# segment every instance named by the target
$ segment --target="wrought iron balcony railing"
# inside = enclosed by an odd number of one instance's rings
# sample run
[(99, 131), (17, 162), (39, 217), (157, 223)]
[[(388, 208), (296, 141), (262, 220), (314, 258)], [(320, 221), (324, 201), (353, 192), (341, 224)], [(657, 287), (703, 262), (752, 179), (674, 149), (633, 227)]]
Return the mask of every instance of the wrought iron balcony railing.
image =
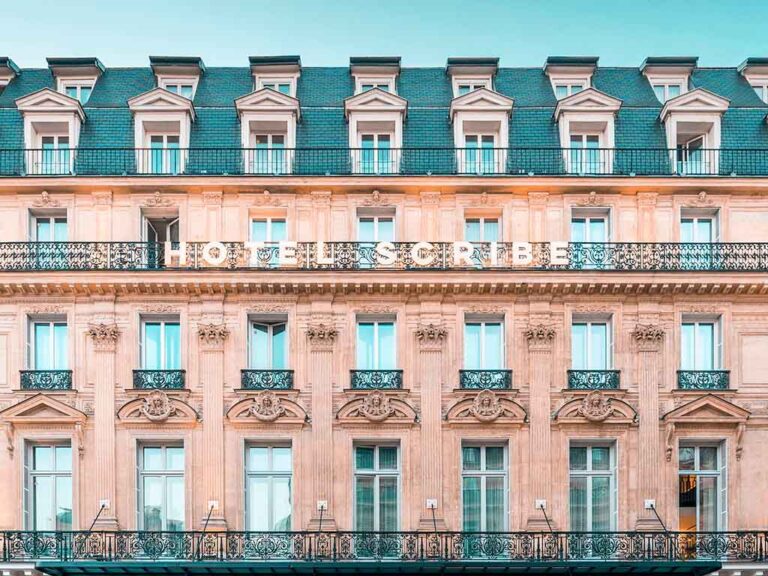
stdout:
[(594, 390), (619, 389), (620, 385), (620, 370), (568, 370), (568, 388), (578, 390)]
[(241, 388), (245, 390), (255, 390), (272, 389), (285, 390), (293, 388), (294, 376), (294, 370), (271, 370), (249, 369), (243, 369), (241, 372)]
[(411, 564), (419, 562), (453, 563), (456, 568), (492, 561), (513, 562), (520, 568), (522, 563), (541, 563), (565, 567), (572, 561), (588, 571), (589, 562), (597, 562), (604, 568), (612, 565), (621, 573), (621, 564), (631, 565), (633, 573), (645, 574), (652, 572), (635, 570), (644, 565), (653, 566), (654, 573), (705, 574), (725, 563), (755, 563), (768, 561), (768, 531), (710, 532), (515, 532), (511, 533), (427, 532), (228, 532), (211, 531), (155, 532), (113, 531), (41, 532), (0, 531), (0, 557), (4, 563), (43, 561), (49, 569), (53, 563), (65, 563), (79, 574), (104, 573), (110, 562), (120, 563), (120, 570), (131, 570), (130, 565), (152, 572), (152, 562), (162, 562), (165, 570), (170, 564), (200, 561), (236, 565), (247, 561), (267, 568), (270, 562), (314, 562), (316, 572), (320, 565), (336, 571), (333, 563), (345, 561), (345, 570), (372, 568), (370, 562), (386, 561)]
[(481, 370), (459, 370), (459, 384), (461, 389), (511, 389), (512, 385), (512, 371), (504, 369), (491, 370), (489, 369)]
[(134, 389), (147, 389), (176, 390), (185, 388), (185, 370), (146, 370), (142, 369), (133, 371), (133, 385)]
[(474, 243), (465, 258), (456, 259), (454, 242), (394, 242), (390, 255), (385, 258), (377, 250), (377, 244), (365, 242), (332, 242), (321, 245), (316, 242), (295, 242), (295, 261), (281, 262), (279, 243), (268, 243), (262, 246), (250, 246), (243, 242), (184, 242), (168, 248), (164, 243), (133, 242), (0, 242), (0, 272), (69, 271), (135, 271), (227, 269), (231, 270), (288, 271), (360, 271), (383, 270), (433, 271), (446, 270), (487, 271), (517, 271), (524, 270), (570, 272), (615, 271), (638, 272), (768, 272), (768, 243), (567, 243), (554, 261), (551, 242), (530, 243), (530, 260), (522, 265), (515, 255), (515, 243)]
[(350, 370), (351, 375), (350, 386), (353, 389), (401, 389), (403, 386), (403, 370)]
[(20, 370), (20, 390), (42, 390), (46, 391), (63, 390), (68, 390), (72, 389), (72, 370)]
[(678, 370), (677, 375), (678, 389), (683, 390), (725, 390), (729, 388), (730, 375), (730, 371), (726, 370)]

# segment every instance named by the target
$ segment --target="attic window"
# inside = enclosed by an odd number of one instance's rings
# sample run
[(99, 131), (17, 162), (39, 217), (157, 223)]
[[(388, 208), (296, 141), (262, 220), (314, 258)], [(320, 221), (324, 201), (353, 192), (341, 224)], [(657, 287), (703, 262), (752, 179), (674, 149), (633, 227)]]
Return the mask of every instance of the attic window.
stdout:
[(491, 77), (477, 78), (458, 77), (454, 75), (453, 80), (453, 85), (454, 97), (461, 96), (482, 88), (492, 90), (492, 84)]
[(555, 95), (558, 100), (562, 99), (582, 91), (589, 85), (581, 80), (576, 81), (559, 81), (554, 84)]
[(66, 80), (62, 80), (60, 84), (61, 88), (60, 91), (70, 97), (77, 100), (82, 104), (85, 104), (90, 98), (94, 85), (94, 81), (90, 79), (84, 80), (78, 80), (68, 79)]
[(683, 90), (682, 84), (679, 82), (653, 82), (652, 87), (658, 100), (663, 103), (680, 95)]
[[(768, 104), (768, 78), (761, 83), (757, 83), (751, 84), (757, 95), (764, 103)], [(2, 89), (0, 86), (0, 92)]]
[(198, 77), (192, 77), (186, 78), (166, 76), (158, 76), (158, 86), (190, 100), (194, 98), (198, 81)]
[(394, 75), (390, 76), (369, 76), (355, 75), (355, 94), (359, 94), (374, 89), (379, 89), (385, 92), (396, 94), (396, 84)]

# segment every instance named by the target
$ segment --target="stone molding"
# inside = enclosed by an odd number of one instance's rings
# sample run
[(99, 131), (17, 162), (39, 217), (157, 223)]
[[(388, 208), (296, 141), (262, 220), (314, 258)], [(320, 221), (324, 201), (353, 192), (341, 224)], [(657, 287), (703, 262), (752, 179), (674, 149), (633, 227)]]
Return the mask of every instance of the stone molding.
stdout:
[(637, 344), (640, 351), (653, 352), (659, 351), (665, 335), (665, 331), (661, 326), (654, 324), (637, 324), (631, 334), (632, 338)]
[(230, 332), (224, 323), (207, 323), (198, 325), (198, 336), (200, 344), (203, 348), (214, 349), (219, 349), (223, 348), (224, 343)]
[(114, 351), (118, 340), (120, 331), (116, 323), (98, 323), (96, 324), (90, 324), (86, 334), (92, 338), (95, 350)]
[(524, 334), (528, 342), (529, 348), (531, 350), (551, 350), (553, 345), (556, 334), (556, 330), (553, 325), (543, 324), (534, 324), (527, 327)]
[(306, 333), (311, 349), (318, 350), (332, 350), (339, 332), (333, 325), (323, 323), (314, 323), (307, 326)]
[(427, 350), (438, 350), (442, 348), (447, 337), (448, 331), (444, 325), (432, 323), (425, 323), (419, 325), (415, 331), (416, 337), (421, 348)]

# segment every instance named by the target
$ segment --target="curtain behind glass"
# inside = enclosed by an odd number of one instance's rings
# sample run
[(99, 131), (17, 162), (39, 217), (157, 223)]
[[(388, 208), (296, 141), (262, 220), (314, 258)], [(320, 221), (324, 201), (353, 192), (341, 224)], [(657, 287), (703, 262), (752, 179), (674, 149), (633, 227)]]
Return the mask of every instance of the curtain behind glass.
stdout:
[(357, 477), (355, 480), (355, 530), (369, 532), (374, 531), (374, 477)]
[(587, 477), (572, 477), (570, 479), (570, 527), (571, 531), (588, 531), (587, 518)]
[(397, 486), (398, 482), (396, 477), (379, 477), (379, 531), (397, 531), (398, 527), (397, 515), (398, 507), (398, 494)]
[(481, 498), (480, 477), (466, 477), (462, 479), (463, 531), (476, 532), (481, 530)]
[(375, 329), (373, 323), (358, 323), (357, 330), (357, 347), (356, 345), (357, 360), (356, 365), (358, 369), (365, 370), (375, 369), (374, 358), (374, 337)]
[(505, 526), (504, 519), (504, 477), (486, 477), (486, 531), (503, 531)]

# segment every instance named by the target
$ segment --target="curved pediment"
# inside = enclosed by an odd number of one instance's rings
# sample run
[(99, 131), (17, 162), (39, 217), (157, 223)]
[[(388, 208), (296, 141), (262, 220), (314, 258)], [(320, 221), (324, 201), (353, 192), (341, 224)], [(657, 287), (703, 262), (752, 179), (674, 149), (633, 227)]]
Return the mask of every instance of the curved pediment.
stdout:
[(588, 88), (558, 101), (555, 111), (555, 119), (558, 120), (561, 114), (569, 112), (602, 112), (614, 114), (621, 108), (622, 102), (621, 100), (609, 95), (594, 88)]
[(729, 107), (729, 100), (702, 88), (697, 88), (667, 101), (663, 106), (660, 117), (663, 122), (670, 113), (714, 113), (723, 114)]
[(123, 405), (118, 411), (117, 415), (119, 420), (125, 423), (138, 424), (150, 424), (167, 423), (177, 425), (195, 425), (200, 419), (199, 415), (190, 405), (183, 401), (169, 396), (163, 390), (155, 390), (146, 395), (132, 400)]
[(55, 91), (50, 88), (44, 88), (20, 98), (15, 101), (18, 110), (23, 114), (29, 112), (56, 113), (70, 113), (77, 114), (82, 122), (85, 118), (85, 114), (79, 101), (64, 94)]
[(404, 98), (377, 88), (375, 88), (347, 98), (344, 102), (345, 116), (348, 116), (350, 112), (399, 112), (404, 115), (407, 110), (407, 102)]
[(623, 424), (635, 424), (638, 420), (637, 411), (628, 403), (620, 399), (608, 396), (599, 390), (594, 390), (585, 396), (572, 399), (564, 403), (553, 415), (553, 420), (559, 423), (600, 423)]
[(188, 114), (193, 121), (195, 118), (195, 113), (193, 104), (191, 100), (162, 88), (156, 88), (128, 100), (128, 105), (132, 112), (183, 112)]
[(299, 100), (270, 88), (264, 88), (250, 93), (235, 100), (235, 106), (239, 114), (246, 112), (289, 112), (295, 114), (298, 118), (300, 115), (300, 105)]
[(42, 394), (37, 394), (5, 409), (0, 414), (0, 418), (4, 421), (15, 425), (28, 424), (80, 424), (86, 421), (87, 415), (81, 411), (53, 397)]
[(450, 110), (450, 115), (452, 119), (456, 112), (467, 111), (502, 112), (506, 114), (510, 113), (514, 104), (514, 100), (497, 92), (485, 88), (481, 88), (456, 97), (451, 101)]
[(400, 424), (413, 425), (418, 419), (418, 415), (415, 409), (407, 402), (399, 398), (394, 398), (379, 390), (374, 390), (359, 397), (354, 398), (343, 405), (337, 413), (336, 417), (339, 422), (350, 424), (356, 423), (393, 424)]
[(736, 425), (746, 422), (751, 414), (748, 410), (713, 394), (707, 394), (677, 407), (663, 415), (661, 420), (677, 424), (731, 424)]
[(309, 421), (309, 417), (303, 407), (297, 403), (280, 394), (270, 390), (265, 390), (252, 397), (244, 399), (234, 404), (227, 412), (227, 419), (231, 422), (237, 424), (251, 425), (268, 423), (302, 425)]
[(477, 422), (486, 423), (509, 424), (521, 425), (527, 422), (527, 412), (521, 405), (511, 399), (490, 390), (482, 390), (475, 395), (461, 399), (448, 409), (445, 419), (449, 422), (455, 424), (477, 424)]

